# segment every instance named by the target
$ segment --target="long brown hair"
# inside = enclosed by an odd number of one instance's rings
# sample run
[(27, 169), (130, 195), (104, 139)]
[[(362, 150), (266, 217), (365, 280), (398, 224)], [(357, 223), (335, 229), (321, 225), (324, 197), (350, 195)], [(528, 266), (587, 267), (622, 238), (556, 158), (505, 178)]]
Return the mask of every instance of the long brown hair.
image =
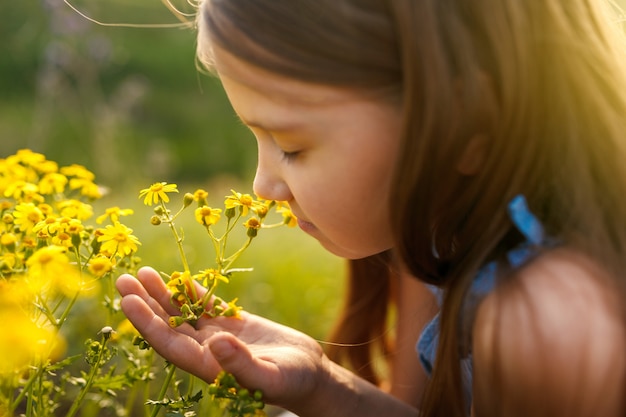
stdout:
[[(423, 403), (423, 416), (465, 416), (460, 374), (458, 321), (463, 297), (476, 271), (483, 263), (500, 255), (516, 237), (506, 213), (506, 204), (515, 194), (523, 193), (552, 236), (592, 257), (612, 272), (616, 289), (626, 298), (624, 274), (626, 262), (626, 69), (622, 36), (605, 0), (475, 0), (469, 1), (450, 0), (205, 0), (199, 27), (199, 59), (210, 66), (212, 42), (254, 65), (300, 80), (359, 88), (387, 88), (402, 96), (404, 113), (403, 145), (392, 198), (397, 250), (413, 275), (445, 289), (437, 365)], [(470, 140), (478, 135), (486, 138), (483, 165), (475, 176), (463, 176), (455, 168)]]
[(394, 303), (392, 285), (392, 273), (391, 256), (388, 252), (366, 258), (349, 261), (349, 266), (346, 293), (342, 309), (329, 336), (330, 343), (326, 345), (326, 353), (334, 361), (345, 364), (356, 373), (367, 380), (375, 384), (380, 385), (386, 376), (385, 367), (386, 362), (390, 355), (393, 343), (391, 334), (388, 328), (388, 322)]

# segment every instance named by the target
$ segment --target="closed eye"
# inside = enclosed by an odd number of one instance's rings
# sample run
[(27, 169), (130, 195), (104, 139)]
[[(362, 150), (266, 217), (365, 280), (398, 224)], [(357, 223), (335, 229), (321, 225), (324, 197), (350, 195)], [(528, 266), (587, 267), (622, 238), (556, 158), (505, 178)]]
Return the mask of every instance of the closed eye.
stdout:
[(291, 152), (283, 151), (281, 149), (282, 159), (287, 162), (291, 162), (295, 160), (300, 153), (300, 151), (293, 151)]

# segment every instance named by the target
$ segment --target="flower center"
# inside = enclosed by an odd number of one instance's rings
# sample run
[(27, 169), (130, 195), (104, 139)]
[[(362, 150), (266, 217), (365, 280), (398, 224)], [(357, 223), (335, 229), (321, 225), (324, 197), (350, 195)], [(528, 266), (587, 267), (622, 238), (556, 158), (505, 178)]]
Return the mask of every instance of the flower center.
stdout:
[(115, 240), (118, 242), (124, 242), (127, 240), (127, 236), (123, 233), (116, 233), (114, 237), (114, 241)]

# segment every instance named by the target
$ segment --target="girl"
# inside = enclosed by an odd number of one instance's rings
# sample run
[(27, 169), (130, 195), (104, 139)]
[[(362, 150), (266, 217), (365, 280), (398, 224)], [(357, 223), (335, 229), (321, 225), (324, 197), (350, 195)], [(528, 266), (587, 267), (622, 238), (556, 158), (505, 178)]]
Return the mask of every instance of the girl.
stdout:
[(389, 251), (440, 300), (440, 312), (424, 328), (418, 342), (419, 359), (429, 377), (419, 411), (328, 359), (314, 339), (249, 313), (241, 320), (213, 319), (171, 330), (166, 321), (173, 310), (164, 284), (153, 269), (140, 270), (138, 280), (126, 275), (117, 280), (125, 313), (159, 353), (182, 368), (210, 382), (221, 368), (234, 374), (244, 386), (263, 389), (267, 400), (304, 416), (626, 416), (626, 162), (626, 87), (623, 39), (607, 4), (600, 0), (205, 0), (199, 12), (198, 57), (219, 77), (237, 114), (257, 137), (259, 157), (254, 191), (262, 198), (289, 201), (301, 228), (338, 256), (357, 260)]

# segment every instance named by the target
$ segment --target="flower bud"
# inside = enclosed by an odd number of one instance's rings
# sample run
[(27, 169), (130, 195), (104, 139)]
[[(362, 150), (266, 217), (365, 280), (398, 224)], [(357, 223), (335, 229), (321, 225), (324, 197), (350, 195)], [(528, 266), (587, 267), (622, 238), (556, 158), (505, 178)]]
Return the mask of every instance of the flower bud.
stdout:
[(227, 218), (230, 219), (234, 217), (236, 213), (236, 208), (234, 207), (228, 207), (230, 208), (226, 208), (224, 213)]
[(256, 237), (261, 226), (261, 223), (256, 218), (252, 217), (247, 220), (244, 224), (244, 225), (247, 229), (247, 233), (248, 237), (252, 238)]
[(188, 207), (190, 205), (194, 202), (194, 195), (190, 193), (185, 193), (183, 199), (183, 205), (184, 207)]
[(138, 346), (140, 350), (146, 350), (150, 348), (149, 344), (143, 337), (139, 336), (134, 336), (132, 343), (134, 346)]
[(186, 321), (180, 316), (171, 316), (168, 321), (170, 327), (174, 328), (178, 327), (184, 323)]
[(165, 214), (165, 211), (162, 206), (156, 206), (154, 209), (154, 213), (159, 216), (161, 216)]
[(10, 252), (14, 252), (16, 248), (17, 238), (16, 234), (10, 233), (5, 233), (0, 236), (0, 245), (5, 246), (8, 250)]
[(102, 245), (102, 242), (98, 241), (97, 237), (93, 239), (91, 243), (92, 253), (96, 254), (100, 252), (100, 249)]
[(100, 331), (99, 333), (101, 333), (103, 337), (104, 340), (108, 340), (111, 336), (114, 331), (112, 327), (110, 326), (104, 326)]
[(82, 241), (80, 234), (71, 234), (71, 242), (73, 247), (77, 249), (79, 249), (81, 245)]
[(155, 226), (157, 226), (161, 224), (161, 218), (157, 215), (153, 215), (150, 219), (150, 223)]

